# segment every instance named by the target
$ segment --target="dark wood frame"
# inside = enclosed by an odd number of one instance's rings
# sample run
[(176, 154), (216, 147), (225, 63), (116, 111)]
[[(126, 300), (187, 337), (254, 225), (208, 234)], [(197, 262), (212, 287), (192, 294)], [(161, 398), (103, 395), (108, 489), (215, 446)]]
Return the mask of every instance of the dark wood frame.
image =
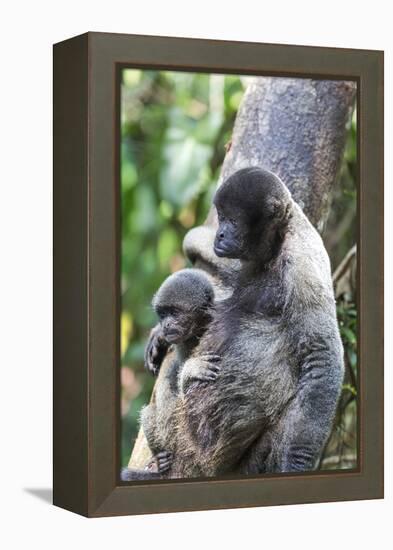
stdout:
[[(355, 50), (96, 33), (88, 33), (54, 45), (54, 441), (54, 504), (89, 517), (315, 502), (383, 498), (383, 52)], [(175, 480), (124, 485), (119, 480), (119, 410), (119, 293), (119, 111), (118, 94), (119, 68), (125, 66), (230, 73), (348, 79), (358, 82), (359, 226), (359, 353), (361, 368), (360, 403), (360, 445), (359, 468), (355, 471), (317, 472), (294, 475), (285, 474), (250, 478), (200, 480)]]

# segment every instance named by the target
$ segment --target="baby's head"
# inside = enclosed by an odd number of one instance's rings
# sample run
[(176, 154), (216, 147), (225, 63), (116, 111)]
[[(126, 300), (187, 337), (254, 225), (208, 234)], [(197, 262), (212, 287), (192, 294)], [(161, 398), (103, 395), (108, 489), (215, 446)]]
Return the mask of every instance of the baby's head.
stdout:
[(166, 279), (157, 292), (154, 297), (152, 305), (159, 318), (164, 336), (168, 343), (180, 343), (198, 335), (204, 330), (211, 317), (210, 313), (214, 302), (214, 293), (212, 285), (203, 271), (196, 269), (184, 269), (173, 274)]

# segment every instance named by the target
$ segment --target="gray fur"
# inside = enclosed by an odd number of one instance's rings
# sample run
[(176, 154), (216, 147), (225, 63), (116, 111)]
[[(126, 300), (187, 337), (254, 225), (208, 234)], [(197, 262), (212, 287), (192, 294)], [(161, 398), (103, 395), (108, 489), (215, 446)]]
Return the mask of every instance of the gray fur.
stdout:
[[(267, 472), (307, 471), (314, 468), (329, 434), (341, 388), (343, 373), (343, 352), (337, 324), (329, 260), (320, 236), (291, 197), (281, 180), (270, 172), (253, 168), (241, 170), (224, 182), (217, 192), (215, 199), (220, 221), (214, 245), (224, 268), (224, 286), (232, 292), (215, 305), (212, 320), (189, 358), (181, 368), (173, 361), (165, 372), (169, 380), (178, 377), (180, 394), (176, 390), (157, 396), (155, 426), (167, 447), (173, 452), (173, 462), (168, 477), (214, 476), (233, 473), (255, 474)], [(200, 382), (212, 366), (207, 353), (221, 356), (219, 375), (210, 381)], [(227, 249), (227, 237), (223, 237), (224, 249), (220, 248), (220, 232), (230, 234), (231, 246)], [(203, 268), (204, 262), (195, 249), (194, 260)], [(233, 262), (232, 280), (227, 280), (230, 273), (229, 262)], [(143, 427), (149, 432), (149, 421), (143, 418)], [(234, 230), (231, 218), (239, 222)], [(219, 278), (219, 274), (210, 272), (211, 276)]]
[[(157, 388), (149, 405), (145, 406), (141, 412), (141, 423), (153, 457), (144, 470), (123, 469), (121, 475), (122, 481), (153, 479), (167, 477), (170, 468), (168, 456), (172, 457), (177, 447), (175, 434), (177, 430), (178, 416), (177, 412), (179, 391), (178, 380), (182, 367), (196, 346), (210, 320), (214, 305), (214, 291), (208, 277), (203, 271), (196, 269), (186, 269), (174, 273), (166, 279), (154, 297), (152, 304), (156, 312), (161, 317), (160, 324), (155, 329), (153, 339), (160, 346), (168, 350), (170, 343), (168, 339), (173, 333), (173, 329), (178, 330), (173, 342), (171, 367), (166, 371), (161, 384)], [(158, 351), (155, 356), (160, 360)]]
[[(191, 436), (198, 456), (199, 469), (207, 476), (233, 472), (251, 473), (303, 471), (314, 468), (330, 432), (343, 377), (343, 352), (337, 324), (329, 260), (320, 236), (291, 198), (280, 180), (266, 171), (256, 170), (264, 181), (268, 181), (265, 204), (278, 191), (288, 220), (276, 255), (271, 259), (262, 237), (258, 266), (246, 253), (230, 298), (216, 305), (214, 318), (194, 354), (210, 351), (222, 356), (222, 368), (215, 383), (183, 392), (184, 416), (187, 425), (186, 440)], [(239, 189), (234, 201), (238, 210), (242, 194), (257, 202), (262, 213), (264, 206), (259, 195), (253, 198), (252, 170), (241, 170), (232, 177), (232, 190), (248, 184), (248, 189)], [(193, 359), (183, 367), (183, 378), (190, 362), (194, 373), (197, 361)], [(218, 198), (226, 183), (217, 192)]]

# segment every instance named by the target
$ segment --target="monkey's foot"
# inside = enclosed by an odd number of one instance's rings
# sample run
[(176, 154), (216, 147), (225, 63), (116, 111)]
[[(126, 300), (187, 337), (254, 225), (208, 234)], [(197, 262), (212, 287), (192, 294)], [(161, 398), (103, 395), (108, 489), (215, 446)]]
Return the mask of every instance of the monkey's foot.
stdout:
[(172, 453), (167, 451), (161, 451), (154, 456), (153, 459), (156, 462), (158, 471), (160, 473), (164, 473), (168, 471), (172, 465), (173, 459)]

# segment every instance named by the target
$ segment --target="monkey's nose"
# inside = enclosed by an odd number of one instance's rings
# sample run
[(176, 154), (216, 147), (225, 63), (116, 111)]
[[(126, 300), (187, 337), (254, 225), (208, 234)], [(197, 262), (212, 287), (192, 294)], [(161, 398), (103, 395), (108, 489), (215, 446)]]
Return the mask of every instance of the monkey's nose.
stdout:
[(219, 234), (219, 238), (220, 240), (224, 239), (225, 235), (224, 232), (220, 232)]

